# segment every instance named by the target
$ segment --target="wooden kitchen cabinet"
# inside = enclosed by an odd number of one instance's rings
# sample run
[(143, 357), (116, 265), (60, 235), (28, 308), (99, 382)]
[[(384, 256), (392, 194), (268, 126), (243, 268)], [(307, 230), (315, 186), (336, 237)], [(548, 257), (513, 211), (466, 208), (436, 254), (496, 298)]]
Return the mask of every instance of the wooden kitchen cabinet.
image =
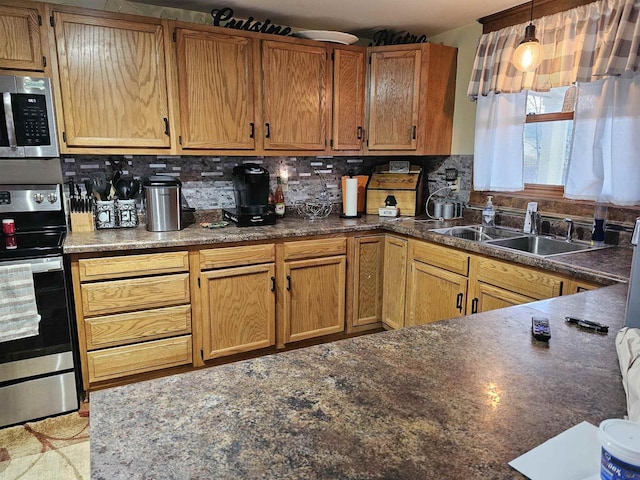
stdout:
[(565, 281), (563, 290), (562, 295), (569, 295), (574, 293), (578, 293), (599, 288), (603, 286), (595, 283), (577, 279), (573, 278), (566, 278)]
[(335, 151), (358, 151), (362, 150), (365, 134), (364, 130), (365, 112), (364, 104), (365, 98), (365, 63), (366, 53), (364, 47), (348, 47), (334, 47), (332, 52), (333, 70), (333, 94), (332, 127), (331, 149)]
[(468, 284), (469, 255), (461, 251), (417, 240), (411, 239), (409, 243), (409, 251), (410, 265), (407, 289), (406, 319), (405, 326), (418, 325), (465, 315)]
[(491, 258), (478, 256), (470, 256), (469, 295), (467, 301), (467, 313), (476, 313), (537, 300), (558, 296), (562, 294), (564, 282), (563, 277), (544, 271)]
[(384, 275), (383, 296), (382, 319), (385, 326), (392, 329), (398, 329), (405, 326), (405, 306), (407, 274), (408, 244), (407, 239), (390, 235), (386, 235), (384, 249)]
[(127, 376), (152, 372), (192, 363), (191, 295), (190, 291), (188, 253), (183, 251), (122, 255), (71, 255), (71, 264), (82, 375), (85, 390), (91, 390), (97, 386), (118, 383)]
[(254, 45), (257, 41), (252, 38), (231, 33), (223, 33), (203, 27), (180, 27), (175, 30), (180, 121), (180, 147), (185, 150), (199, 149), (204, 150), (228, 149), (251, 150), (255, 148), (254, 73), (255, 52)]
[(5, 1), (0, 6), (0, 69), (36, 71), (45, 71), (48, 62), (45, 55), (46, 43), (46, 30), (42, 27), (45, 16), (44, 4), (25, 1)]
[(276, 300), (275, 257), (275, 248), (273, 244), (265, 244), (200, 250), (199, 290), (203, 345), (202, 361), (268, 347), (275, 345), (275, 304)]
[(412, 44), (368, 48), (369, 63), (367, 151), (371, 153), (412, 153), (424, 155), (433, 154), (449, 154), (451, 150), (455, 88), (457, 49), (437, 44)]
[(326, 146), (326, 119), (327, 59), (327, 47), (311, 43), (263, 40), (262, 45), (262, 90), (264, 139), (263, 144), (265, 150), (324, 150)]
[(58, 59), (59, 90), (62, 110), (58, 115), (62, 151), (72, 153), (76, 147), (120, 147), (129, 149), (144, 148), (167, 149), (171, 146), (165, 65), (165, 32), (161, 19), (95, 12), (89, 15), (65, 11), (64, 7), (54, 7), (54, 28)]
[(352, 319), (351, 323), (352, 327), (360, 327), (380, 324), (382, 320), (382, 308), (384, 273), (384, 257), (385, 235), (370, 235), (354, 238), (354, 245), (353, 275), (354, 279)]
[(283, 262), (278, 284), (282, 294), (282, 344), (343, 332), (345, 328), (346, 286), (346, 238), (331, 238), (319, 240), (306, 240), (287, 242), (281, 245)]

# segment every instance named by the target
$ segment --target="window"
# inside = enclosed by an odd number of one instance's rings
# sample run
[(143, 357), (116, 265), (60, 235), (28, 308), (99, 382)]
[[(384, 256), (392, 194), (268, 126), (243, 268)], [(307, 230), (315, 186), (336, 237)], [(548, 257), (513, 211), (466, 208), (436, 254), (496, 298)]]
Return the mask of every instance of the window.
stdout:
[(524, 165), (524, 181), (527, 189), (542, 186), (564, 186), (566, 179), (566, 175), (572, 140), (575, 87), (552, 88), (549, 92), (537, 92), (529, 91), (527, 95), (526, 120), (523, 137)]

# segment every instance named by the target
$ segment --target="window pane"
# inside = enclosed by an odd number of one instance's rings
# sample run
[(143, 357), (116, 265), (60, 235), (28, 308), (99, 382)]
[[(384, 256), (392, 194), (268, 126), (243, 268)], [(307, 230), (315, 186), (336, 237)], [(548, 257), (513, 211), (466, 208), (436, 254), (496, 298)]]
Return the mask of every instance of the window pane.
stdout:
[[(527, 98), (527, 114), (540, 114), (561, 112), (568, 110), (563, 110), (563, 106), (566, 92), (570, 88), (574, 89), (574, 87), (559, 87), (551, 89), (549, 92), (542, 92), (528, 91)], [(572, 104), (568, 111), (573, 111), (573, 107)]]
[(524, 183), (530, 183), (548, 185), (564, 185), (571, 143), (573, 121), (569, 120), (531, 123), (525, 124), (524, 135)]

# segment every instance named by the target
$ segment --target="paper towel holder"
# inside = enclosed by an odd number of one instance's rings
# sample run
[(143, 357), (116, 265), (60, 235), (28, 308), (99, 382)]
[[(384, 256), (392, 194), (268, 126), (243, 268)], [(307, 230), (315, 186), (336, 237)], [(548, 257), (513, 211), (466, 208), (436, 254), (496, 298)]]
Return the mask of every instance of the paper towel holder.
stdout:
[[(357, 211), (357, 207), (356, 210), (356, 214), (354, 215), (348, 215), (344, 213), (344, 209), (347, 209), (344, 205), (344, 197), (343, 199), (343, 213), (341, 213), (338, 217), (347, 219), (352, 218), (359, 218), (361, 217), (361, 213)], [(343, 193), (346, 185), (345, 180), (347, 178), (352, 179), (354, 178), (353, 171), (349, 169), (348, 176), (346, 177), (342, 177)], [(357, 202), (357, 196), (356, 198), (356, 204)]]

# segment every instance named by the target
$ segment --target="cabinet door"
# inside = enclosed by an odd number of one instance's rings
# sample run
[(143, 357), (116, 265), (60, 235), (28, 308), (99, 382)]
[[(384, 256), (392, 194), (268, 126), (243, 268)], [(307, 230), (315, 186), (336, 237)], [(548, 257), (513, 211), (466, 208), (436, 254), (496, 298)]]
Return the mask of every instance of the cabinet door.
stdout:
[(253, 149), (255, 142), (254, 138), (253, 67), (253, 39), (239, 36), (184, 29), (177, 29), (178, 84), (179, 90), (182, 149)]
[(594, 283), (575, 279), (569, 278), (564, 281), (564, 287), (562, 293), (564, 295), (569, 295), (574, 293), (578, 293), (591, 290), (596, 289), (602, 286)]
[(383, 323), (393, 329), (401, 328), (405, 325), (404, 317), (406, 292), (405, 292), (407, 273), (407, 240), (401, 238), (390, 236), (385, 236), (384, 263), (383, 311), (382, 316)]
[(417, 49), (409, 49), (377, 52), (372, 49), (371, 56), (369, 95), (368, 150), (416, 150), (417, 142), (418, 105), (421, 63), (421, 51)]
[(360, 326), (381, 322), (382, 316), (384, 241), (384, 235), (376, 235), (376, 236), (357, 238), (355, 240), (354, 285), (354, 304), (352, 326)]
[(275, 273), (274, 264), (268, 264), (201, 272), (201, 288), (204, 360), (267, 347), (275, 345)]
[(264, 41), (262, 47), (263, 85), (263, 109), (265, 134), (264, 149), (323, 150), (326, 142), (325, 119), (325, 94), (327, 73), (326, 69), (327, 49), (320, 47), (273, 41)]
[(40, 33), (40, 22), (43, 14), (41, 5), (32, 8), (0, 5), (0, 68), (22, 70), (29, 70), (44, 71), (44, 67)]
[(365, 63), (365, 49), (350, 50), (345, 48), (335, 48), (333, 52), (333, 111), (332, 150), (358, 150), (362, 148), (364, 135)]
[(134, 21), (80, 15), (56, 12), (54, 16), (64, 125), (63, 136), (68, 146), (129, 147), (170, 147), (163, 30), (160, 20), (150, 19)]
[(285, 262), (284, 329), (284, 342), (288, 343), (344, 331), (345, 299), (346, 257), (341, 255), (306, 260), (292, 261)]
[(420, 325), (464, 315), (467, 290), (467, 278), (451, 272), (419, 262), (413, 260), (411, 264), (408, 289), (406, 325)]
[(497, 309), (531, 302), (537, 299), (530, 297), (501, 288), (480, 282), (475, 285), (475, 296), (469, 301), (468, 311), (473, 314)]

